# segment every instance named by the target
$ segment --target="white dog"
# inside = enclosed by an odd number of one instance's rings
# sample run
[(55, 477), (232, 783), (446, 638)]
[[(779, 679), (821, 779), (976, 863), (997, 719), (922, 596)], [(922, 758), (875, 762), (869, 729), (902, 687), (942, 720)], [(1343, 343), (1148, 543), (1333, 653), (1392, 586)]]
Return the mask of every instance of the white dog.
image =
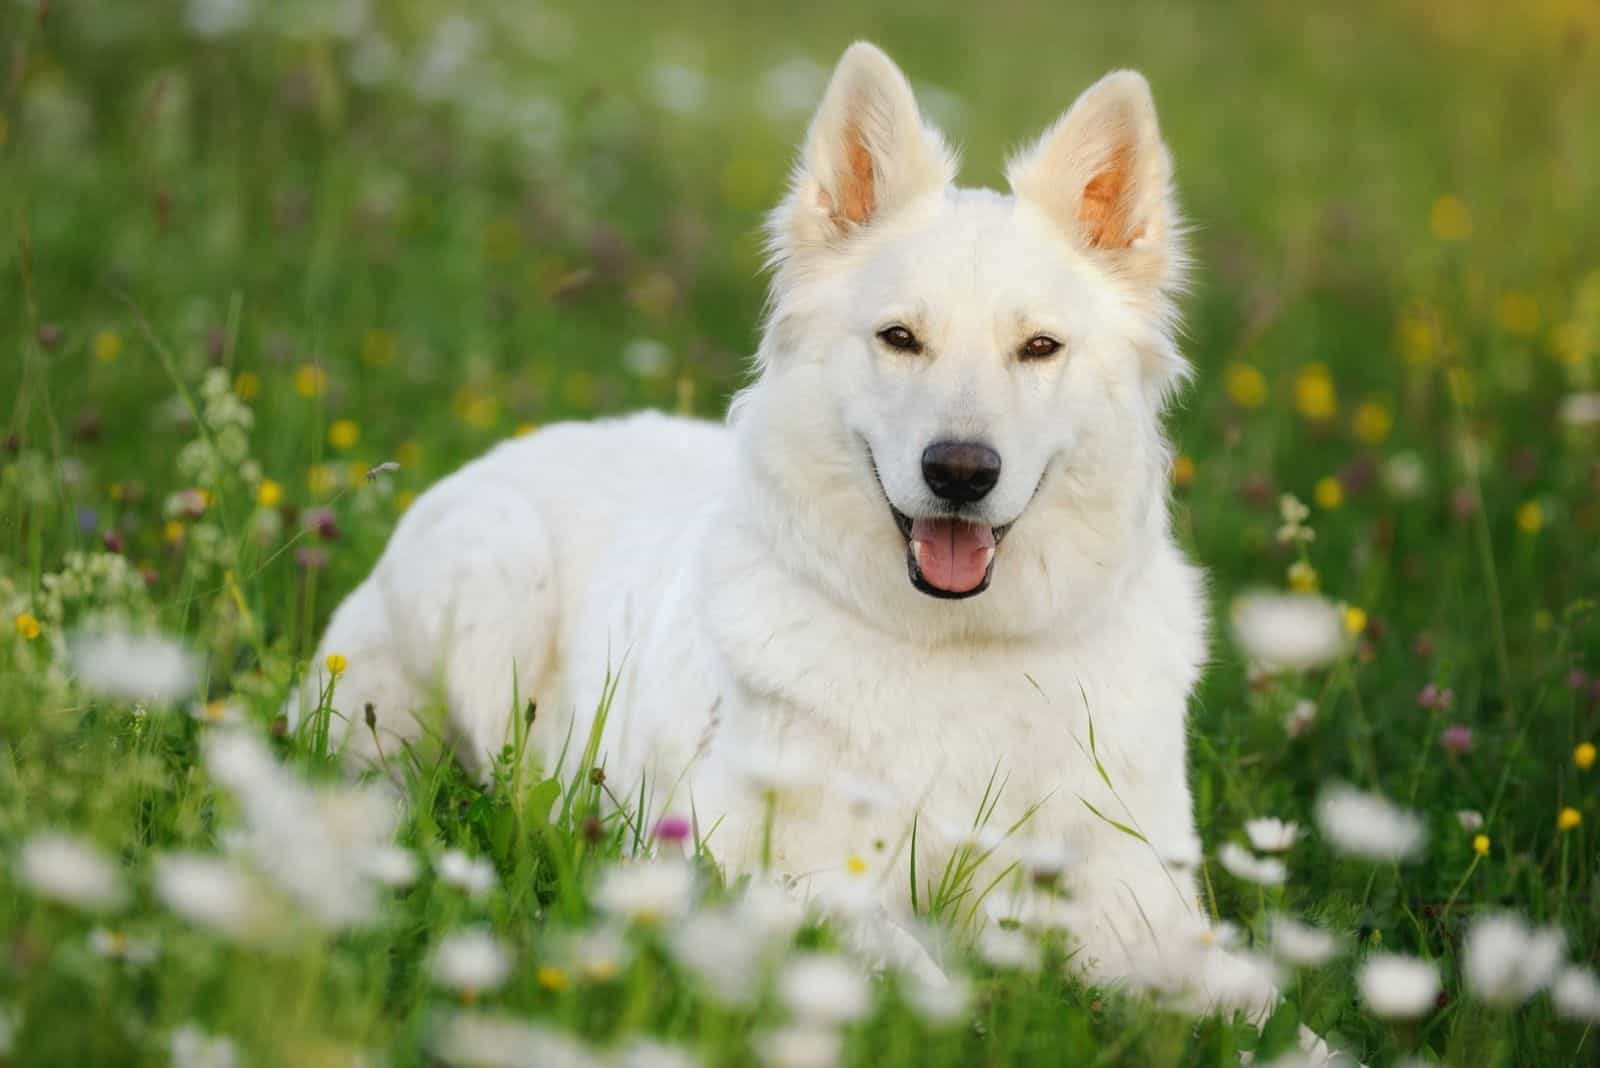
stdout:
[[(884, 906), (904, 914), (906, 831), (916, 813), (919, 882), (961, 844), (992, 782), (1000, 794), (988, 826), (1017, 829), (1011, 857), (1060, 848), (1083, 965), (1096, 977), (1177, 975), (1203, 918), (1191, 869), (1199, 853), (1186, 770), (1186, 702), (1207, 651), (1202, 578), (1171, 537), (1163, 405), (1188, 370), (1174, 340), (1185, 259), (1169, 161), (1146, 80), (1128, 71), (1103, 78), (1007, 170), (1011, 194), (955, 188), (955, 159), (921, 116), (904, 74), (877, 48), (857, 43), (842, 58), (811, 126), (788, 194), (769, 222), (774, 279), (756, 375), (722, 426), (654, 415), (553, 427), (503, 445), (431, 489), (406, 513), (375, 571), (337, 610), (321, 647), (349, 661), (333, 692), (348, 752), (368, 761), (419, 731), (413, 712), (442, 701), (459, 759), (482, 775), (503, 747), (520, 702), (537, 701), (536, 745), (546, 756), (587, 740), (609, 677), (616, 683), (599, 749), (619, 796), (636, 796), (643, 779), (655, 810), (695, 811), (716, 856), (738, 871), (761, 865), (768, 826), (761, 796), (780, 798), (769, 862), (819, 887), (866, 875)], [(1271, 987), (1222, 953), (1176, 982), (1209, 999), (1261, 1002)]]

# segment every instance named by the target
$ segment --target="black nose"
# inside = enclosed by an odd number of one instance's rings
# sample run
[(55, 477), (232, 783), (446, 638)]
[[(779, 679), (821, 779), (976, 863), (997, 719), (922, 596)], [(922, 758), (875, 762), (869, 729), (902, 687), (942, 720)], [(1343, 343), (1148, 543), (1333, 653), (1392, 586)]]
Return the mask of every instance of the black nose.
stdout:
[(944, 500), (964, 504), (978, 501), (988, 494), (997, 483), (1001, 469), (1001, 455), (986, 445), (970, 442), (939, 442), (927, 447), (922, 454), (922, 470), (926, 484), (933, 493)]

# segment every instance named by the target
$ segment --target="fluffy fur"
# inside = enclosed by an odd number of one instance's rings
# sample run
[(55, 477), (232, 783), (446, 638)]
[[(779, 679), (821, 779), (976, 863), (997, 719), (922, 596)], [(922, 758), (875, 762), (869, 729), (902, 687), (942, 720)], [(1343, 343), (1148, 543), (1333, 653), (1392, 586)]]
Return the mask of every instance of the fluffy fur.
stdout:
[[(534, 743), (547, 755), (587, 736), (608, 673), (621, 678), (600, 751), (622, 796), (646, 776), (655, 810), (696, 811), (717, 856), (737, 872), (758, 866), (763, 808), (745, 789), (763, 761), (810, 762), (777, 815), (774, 866), (815, 889), (842, 880), (850, 857), (862, 858), (887, 910), (906, 912), (905, 832), (918, 812), (918, 871), (936, 871), (968, 827), (995, 772), (1005, 785), (991, 825), (1005, 828), (1037, 804), (1020, 837), (1067, 847), (1082, 963), (1096, 976), (1142, 975), (1203, 916), (1189, 866), (1198, 855), (1186, 766), (1186, 702), (1207, 651), (1202, 579), (1170, 535), (1162, 406), (1187, 369), (1174, 343), (1174, 300), (1185, 266), (1169, 162), (1146, 81), (1131, 71), (1106, 76), (1009, 167), (1010, 194), (954, 187), (955, 159), (919, 114), (907, 79), (877, 48), (859, 43), (845, 52), (808, 133), (789, 192), (769, 223), (774, 280), (756, 376), (722, 426), (654, 415), (553, 427), (502, 445), (431, 489), (407, 512), (374, 572), (337, 610), (322, 646), (349, 659), (334, 696), (353, 759), (376, 755), (362, 712), (371, 703), (386, 747), (417, 734), (416, 712), (442, 696), (458, 756), (481, 774), (504, 744), (517, 696), (539, 703)], [(1003, 457), (998, 485), (962, 516), (1009, 531), (998, 547), (987, 592), (958, 601), (931, 598), (908, 582), (905, 538), (893, 517), (943, 514), (919, 467), (925, 446), (947, 439), (985, 442)], [(924, 351), (897, 352), (877, 336), (892, 323), (914, 331)], [(1021, 360), (1018, 349), (1041, 332), (1063, 343), (1049, 359)], [(1199, 984), (1224, 997), (1238, 985), (1219, 964)], [(1088, 806), (1142, 834), (1142, 842), (1092, 814)]]

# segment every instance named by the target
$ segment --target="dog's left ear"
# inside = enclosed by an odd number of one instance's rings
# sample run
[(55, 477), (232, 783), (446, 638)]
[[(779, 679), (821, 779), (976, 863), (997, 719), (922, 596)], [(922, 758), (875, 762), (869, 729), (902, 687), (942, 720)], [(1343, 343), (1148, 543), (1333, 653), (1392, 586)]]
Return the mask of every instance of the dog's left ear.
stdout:
[(1161, 137), (1149, 83), (1135, 71), (1120, 71), (1108, 75), (1084, 92), (1069, 110), (1035, 144), (1010, 160), (1006, 173), (1014, 194), (1042, 209), (1076, 245), (1092, 255), (1139, 296), (1160, 295), (1180, 285), (1184, 260), (1169, 155)]

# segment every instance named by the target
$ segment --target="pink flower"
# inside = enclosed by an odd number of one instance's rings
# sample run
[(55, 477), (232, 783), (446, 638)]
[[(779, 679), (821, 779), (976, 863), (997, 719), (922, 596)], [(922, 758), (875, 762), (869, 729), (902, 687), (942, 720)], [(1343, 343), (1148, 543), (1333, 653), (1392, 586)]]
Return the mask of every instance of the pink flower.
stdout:
[(1453, 707), (1454, 694), (1452, 689), (1442, 688), (1436, 684), (1430, 682), (1419, 693), (1417, 699), (1418, 705), (1426, 710), (1438, 712), (1447, 711)]
[(1441, 745), (1449, 752), (1456, 755), (1463, 755), (1470, 752), (1473, 748), (1474, 742), (1473, 732), (1470, 727), (1460, 724), (1453, 724), (1444, 731), (1441, 737)]
[(668, 815), (659, 820), (654, 829), (654, 836), (660, 841), (678, 844), (685, 842), (691, 836), (692, 830), (690, 821), (684, 817)]

